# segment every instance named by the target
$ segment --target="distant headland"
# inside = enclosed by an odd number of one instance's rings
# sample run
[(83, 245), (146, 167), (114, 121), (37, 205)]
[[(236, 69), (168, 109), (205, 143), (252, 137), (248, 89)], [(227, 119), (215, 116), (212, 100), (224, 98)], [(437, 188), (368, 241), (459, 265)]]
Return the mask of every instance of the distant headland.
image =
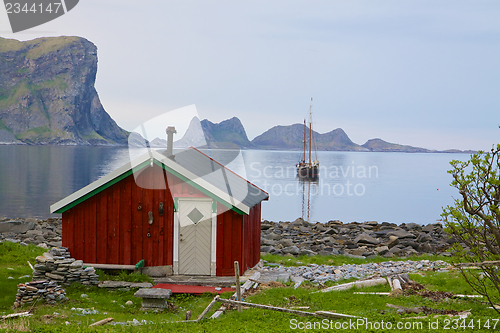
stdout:
[[(40, 38), (23, 42), (12, 39), (0, 38), (0, 144), (37, 145), (143, 146), (162, 147), (166, 146), (165, 138), (156, 138), (149, 143), (136, 133), (131, 133), (119, 127), (102, 106), (94, 85), (97, 71), (97, 47), (83, 37), (60, 37)], [(174, 145), (179, 148), (193, 146), (209, 146), (213, 148), (235, 147), (243, 149), (300, 150), (303, 145), (303, 125), (274, 126), (250, 141), (240, 120), (236, 116), (216, 124), (206, 119), (200, 121), (196, 116), (191, 121), (187, 131)], [(369, 140), (361, 145), (354, 143), (340, 127), (329, 132), (321, 134), (313, 131), (317, 150), (322, 151), (408, 152), (421, 153), (443, 152), (452, 153), (468, 153), (472, 151), (449, 150), (439, 151), (391, 143), (378, 138)]]

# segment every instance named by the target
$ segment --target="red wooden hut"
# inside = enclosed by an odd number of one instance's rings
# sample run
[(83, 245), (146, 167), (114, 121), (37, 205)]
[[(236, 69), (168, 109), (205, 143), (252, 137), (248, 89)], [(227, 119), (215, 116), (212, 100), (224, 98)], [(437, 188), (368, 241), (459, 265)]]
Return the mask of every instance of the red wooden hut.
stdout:
[(241, 273), (257, 264), (260, 259), (260, 237), (261, 201), (269, 199), (267, 193), (226, 168), (194, 147), (169, 157), (152, 150), (147, 153), (56, 203), (50, 207), (51, 213), (62, 213), (63, 227), (62, 243), (75, 258), (91, 264), (124, 265), (134, 265), (144, 258), (146, 267), (161, 266), (166, 274), (228, 276), (234, 274), (234, 261), (239, 261)]

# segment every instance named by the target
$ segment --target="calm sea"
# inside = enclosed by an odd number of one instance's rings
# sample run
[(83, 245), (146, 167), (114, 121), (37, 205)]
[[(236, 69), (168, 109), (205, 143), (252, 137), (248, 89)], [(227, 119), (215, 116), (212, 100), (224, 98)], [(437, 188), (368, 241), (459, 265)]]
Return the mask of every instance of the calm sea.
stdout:
[[(456, 159), (464, 160), (468, 158), (467, 154), (362, 153), (354, 152), (318, 152), (317, 156), (321, 164), (320, 177), (317, 182), (301, 182), (296, 178), (294, 165), (301, 157), (301, 152), (245, 150), (238, 153), (222, 151), (213, 152), (214, 159), (221, 160), (232, 170), (259, 186), (270, 194), (270, 199), (262, 204), (262, 218), (274, 221), (290, 221), (302, 216), (311, 221), (327, 222), (336, 218), (345, 222), (374, 220), (398, 223), (411, 222), (422, 224), (432, 223), (440, 218), (442, 207), (453, 203), (453, 199), (459, 193), (449, 185), (451, 177), (446, 171), (450, 169), (449, 161)], [(31, 146), (0, 146), (0, 217), (49, 217), (49, 206), (124, 164), (131, 158), (141, 155), (144, 151), (137, 149), (97, 147)]]

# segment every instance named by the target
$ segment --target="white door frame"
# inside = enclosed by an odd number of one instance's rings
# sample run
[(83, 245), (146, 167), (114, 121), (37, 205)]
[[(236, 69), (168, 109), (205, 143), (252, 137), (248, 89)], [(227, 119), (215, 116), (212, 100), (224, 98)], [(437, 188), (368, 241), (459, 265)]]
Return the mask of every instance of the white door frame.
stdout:
[(211, 229), (212, 233), (211, 238), (211, 252), (210, 256), (211, 260), (211, 264), (210, 275), (215, 277), (216, 273), (216, 250), (217, 228), (217, 202), (210, 198), (176, 197), (174, 200), (174, 221), (173, 244), (173, 275), (179, 275), (179, 244), (180, 220), (179, 205), (181, 205), (183, 201), (210, 201), (212, 204), (212, 214)]

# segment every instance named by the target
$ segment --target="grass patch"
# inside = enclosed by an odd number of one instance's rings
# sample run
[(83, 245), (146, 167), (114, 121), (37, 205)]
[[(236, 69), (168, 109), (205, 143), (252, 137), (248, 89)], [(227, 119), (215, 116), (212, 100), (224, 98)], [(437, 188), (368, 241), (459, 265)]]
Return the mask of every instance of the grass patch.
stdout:
[(108, 281), (106, 280), (115, 281), (122, 281), (138, 283), (139, 282), (148, 282), (153, 283), (153, 279), (147, 275), (141, 274), (138, 272), (132, 272), (124, 270), (119, 271), (117, 274), (112, 274), (108, 272), (104, 271), (100, 269), (96, 269), (96, 272), (99, 276), (99, 281)]
[(31, 92), (29, 87), (25, 80), (19, 83), (7, 92), (4, 91), (0, 99), (0, 108), (4, 108), (10, 105), (17, 103), (18, 100), (22, 97)]
[(46, 89), (57, 88), (60, 90), (65, 90), (69, 87), (68, 85), (61, 76), (57, 76), (53, 79), (44, 81), (38, 84), (33, 86), (33, 89), (36, 91), (43, 89)]
[(11, 133), (13, 132), (3, 123), (1, 119), (0, 120), (0, 130), (5, 130)]
[(15, 51), (22, 49), (24, 46), (23, 42), (13, 39), (0, 38), (0, 52), (4, 52)]
[(29, 45), (34, 45), (34, 47), (30, 49), (27, 53), (27, 58), (35, 59), (40, 57), (46, 54), (53, 52), (79, 40), (79, 37), (74, 37), (62, 36), (60, 37), (39, 38), (31, 41), (25, 42)]
[[(199, 323), (173, 323), (184, 319), (187, 310), (192, 311), (192, 318), (196, 318), (215, 296), (209, 293), (198, 296), (182, 294), (175, 295), (169, 300), (176, 306), (175, 310), (156, 313), (140, 311), (141, 301), (133, 296), (136, 290), (111, 292), (99, 287), (84, 287), (77, 283), (65, 288), (69, 302), (56, 305), (35, 304), (32, 317), (15, 319), (7, 322), (0, 322), (0, 330), (18, 331), (28, 329), (34, 332), (166, 332), (290, 332), (292, 323), (298, 324), (310, 322), (319, 326), (322, 322), (320, 318), (300, 317), (285, 313), (249, 308), (240, 313), (235, 310), (229, 310), (217, 320), (206, 320)], [(263, 290), (257, 294), (246, 297), (245, 301), (282, 307), (309, 306), (311, 312), (320, 310), (331, 311), (365, 317), (371, 322), (390, 322), (395, 327), (398, 322), (407, 322), (410, 315), (398, 313), (396, 309), (387, 308), (387, 303), (408, 307), (426, 306), (430, 308), (462, 311), (471, 309), (472, 313), (466, 320), (482, 321), (498, 318), (498, 314), (479, 299), (451, 299), (441, 302), (434, 302), (422, 297), (416, 296), (390, 298), (386, 296), (370, 295), (354, 295), (357, 290), (377, 292), (389, 291), (389, 285), (384, 285), (326, 293), (313, 293), (319, 288), (309, 283), (305, 283), (299, 288), (294, 290), (292, 286)], [(0, 281), (2, 288), (0, 295), (0, 314), (13, 312), (10, 308), (14, 301), (18, 283), (25, 280), (18, 278), (31, 272), (26, 262), (45, 251), (32, 245), (28, 246), (4, 242), (0, 244)], [(436, 290), (462, 294), (474, 294), (457, 271), (445, 272), (422, 272), (409, 275), (412, 279), (424, 285), (430, 290)], [(446, 317), (442, 316), (438, 318), (412, 319), (408, 321), (424, 323), (421, 332), (431, 332), (442, 331)], [(114, 318), (115, 322), (140, 321), (144, 320), (149, 324), (142, 326), (114, 326), (110, 325), (94, 328), (87, 327), (92, 323), (108, 317)], [(98, 271), (102, 279), (113, 279), (137, 282), (145, 277), (138, 274), (123, 272), (113, 275)], [(439, 330), (428, 329), (428, 320), (439, 321)], [(348, 331), (363, 332), (381, 332), (384, 330), (372, 330), (359, 327)], [(473, 332), (479, 330), (475, 328), (460, 329), (461, 332)], [(297, 331), (323, 331), (320, 329), (302, 329)], [(229, 298), (232, 292), (222, 294), (221, 298)], [(345, 262), (357, 259), (339, 257)], [(78, 308), (91, 312), (84, 315)], [(217, 306), (209, 312), (209, 317), (215, 310)], [(32, 307), (26, 305), (21, 311)], [(132, 305), (126, 305), (127, 301), (132, 301)], [(395, 332), (416, 330), (394, 330)], [(412, 260), (426, 257), (413, 257)], [(430, 256), (429, 260), (439, 258)], [(6, 279), (10, 275), (15, 279)]]
[(431, 255), (425, 255), (413, 256), (406, 258), (392, 257), (394, 258), (386, 258), (378, 256), (374, 258), (365, 259), (353, 258), (342, 255), (338, 255), (324, 256), (320, 255), (310, 256), (304, 255), (296, 257), (284, 257), (279, 255), (268, 254), (261, 256), (262, 259), (270, 263), (277, 263), (288, 267), (291, 266), (300, 266), (310, 264), (338, 266), (345, 264), (357, 264), (376, 263), (388, 261), (404, 261), (411, 260), (415, 261), (426, 260), (435, 261), (439, 260), (448, 261), (451, 259), (445, 256)]
[(97, 132), (94, 131), (89, 135), (82, 136), (83, 139), (88, 140), (105, 140), (102, 136), (97, 133)]
[(52, 132), (50, 128), (46, 126), (42, 126), (42, 127), (33, 128), (23, 133), (16, 135), (16, 138), (20, 140), (27, 139), (35, 139), (33, 138), (42, 139), (48, 139), (52, 136)]
[(0, 284), (2, 292), (0, 292), (0, 312), (8, 310), (13, 305), (17, 291), (17, 284), (21, 282), (26, 282), (31, 280), (31, 277), (22, 277), (27, 275), (31, 275), (32, 271), (28, 264), (28, 260), (34, 265), (34, 258), (39, 255), (43, 254), (45, 250), (34, 245), (22, 246), (18, 244), (9, 242), (0, 242)]

